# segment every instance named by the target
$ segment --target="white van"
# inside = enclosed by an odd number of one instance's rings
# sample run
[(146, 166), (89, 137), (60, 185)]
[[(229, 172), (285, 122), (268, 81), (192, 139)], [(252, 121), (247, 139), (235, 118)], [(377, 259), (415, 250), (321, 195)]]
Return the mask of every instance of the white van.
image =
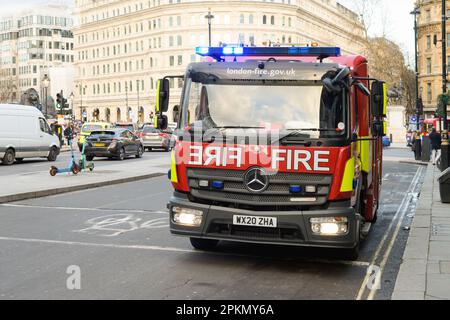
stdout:
[(50, 161), (55, 161), (60, 152), (60, 143), (58, 138), (51, 130), (44, 116), (37, 108), (30, 106), (0, 104), (0, 159), (3, 164), (12, 165), (16, 159), (19, 162), (26, 158), (32, 158), (39, 157), (46, 158)]

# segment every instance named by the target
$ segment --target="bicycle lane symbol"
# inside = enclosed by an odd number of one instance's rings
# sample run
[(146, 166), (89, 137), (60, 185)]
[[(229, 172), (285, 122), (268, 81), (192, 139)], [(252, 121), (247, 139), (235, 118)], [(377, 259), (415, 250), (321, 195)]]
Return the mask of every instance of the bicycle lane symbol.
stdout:
[(89, 227), (82, 229), (72, 231), (75, 232), (107, 237), (113, 237), (141, 229), (156, 229), (167, 228), (169, 227), (168, 218), (166, 217), (142, 221), (144, 220), (132, 214), (115, 214), (113, 215), (109, 215), (93, 218), (86, 221), (85, 223)]

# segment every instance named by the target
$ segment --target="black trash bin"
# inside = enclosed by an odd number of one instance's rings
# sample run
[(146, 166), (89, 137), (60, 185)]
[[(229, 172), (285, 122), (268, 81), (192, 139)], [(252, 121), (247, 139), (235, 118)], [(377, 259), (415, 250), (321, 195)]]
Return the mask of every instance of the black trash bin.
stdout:
[(450, 168), (447, 168), (438, 178), (438, 179), (440, 186), (440, 194), (442, 203), (450, 203)]

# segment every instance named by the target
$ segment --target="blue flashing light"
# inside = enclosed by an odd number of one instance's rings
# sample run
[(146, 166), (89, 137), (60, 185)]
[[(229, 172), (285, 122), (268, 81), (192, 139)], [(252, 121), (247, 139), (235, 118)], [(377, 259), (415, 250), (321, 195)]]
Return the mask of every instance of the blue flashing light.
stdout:
[(226, 56), (268, 56), (272, 57), (281, 56), (306, 56), (317, 57), (321, 59), (329, 57), (337, 57), (341, 55), (341, 49), (337, 47), (196, 47), (196, 53), (202, 56), (207, 56), (215, 58), (218, 58)]
[(289, 189), (290, 193), (301, 193), (302, 189), (302, 187), (298, 185), (291, 185)]
[(208, 55), (210, 50), (210, 48), (208, 47), (197, 47), (196, 50), (196, 54), (203, 55)]
[(233, 53), (233, 48), (231, 47), (224, 47), (223, 50), (223, 54), (226, 55), (232, 55)]
[(222, 181), (213, 181), (212, 184), (212, 188), (220, 190), (224, 188), (224, 182)]
[(237, 47), (233, 48), (233, 53), (236, 55), (243, 55), (244, 52), (244, 48), (242, 47)]

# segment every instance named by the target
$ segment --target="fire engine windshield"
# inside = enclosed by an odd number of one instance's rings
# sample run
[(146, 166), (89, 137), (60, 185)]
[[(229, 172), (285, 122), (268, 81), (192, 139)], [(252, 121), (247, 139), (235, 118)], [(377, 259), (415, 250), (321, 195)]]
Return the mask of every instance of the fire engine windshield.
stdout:
[(257, 82), (249, 84), (238, 83), (214, 84), (206, 84), (191, 82), (187, 84), (185, 96), (184, 107), (189, 110), (188, 114), (185, 118), (185, 125), (194, 126), (201, 126), (204, 131), (212, 128), (227, 129), (240, 128), (262, 130), (277, 130), (288, 133), (296, 131), (311, 138), (328, 137), (337, 137), (344, 134), (346, 126), (343, 95), (327, 92), (320, 81), (307, 81), (287, 83), (281, 81), (268, 84), (264, 82)]

